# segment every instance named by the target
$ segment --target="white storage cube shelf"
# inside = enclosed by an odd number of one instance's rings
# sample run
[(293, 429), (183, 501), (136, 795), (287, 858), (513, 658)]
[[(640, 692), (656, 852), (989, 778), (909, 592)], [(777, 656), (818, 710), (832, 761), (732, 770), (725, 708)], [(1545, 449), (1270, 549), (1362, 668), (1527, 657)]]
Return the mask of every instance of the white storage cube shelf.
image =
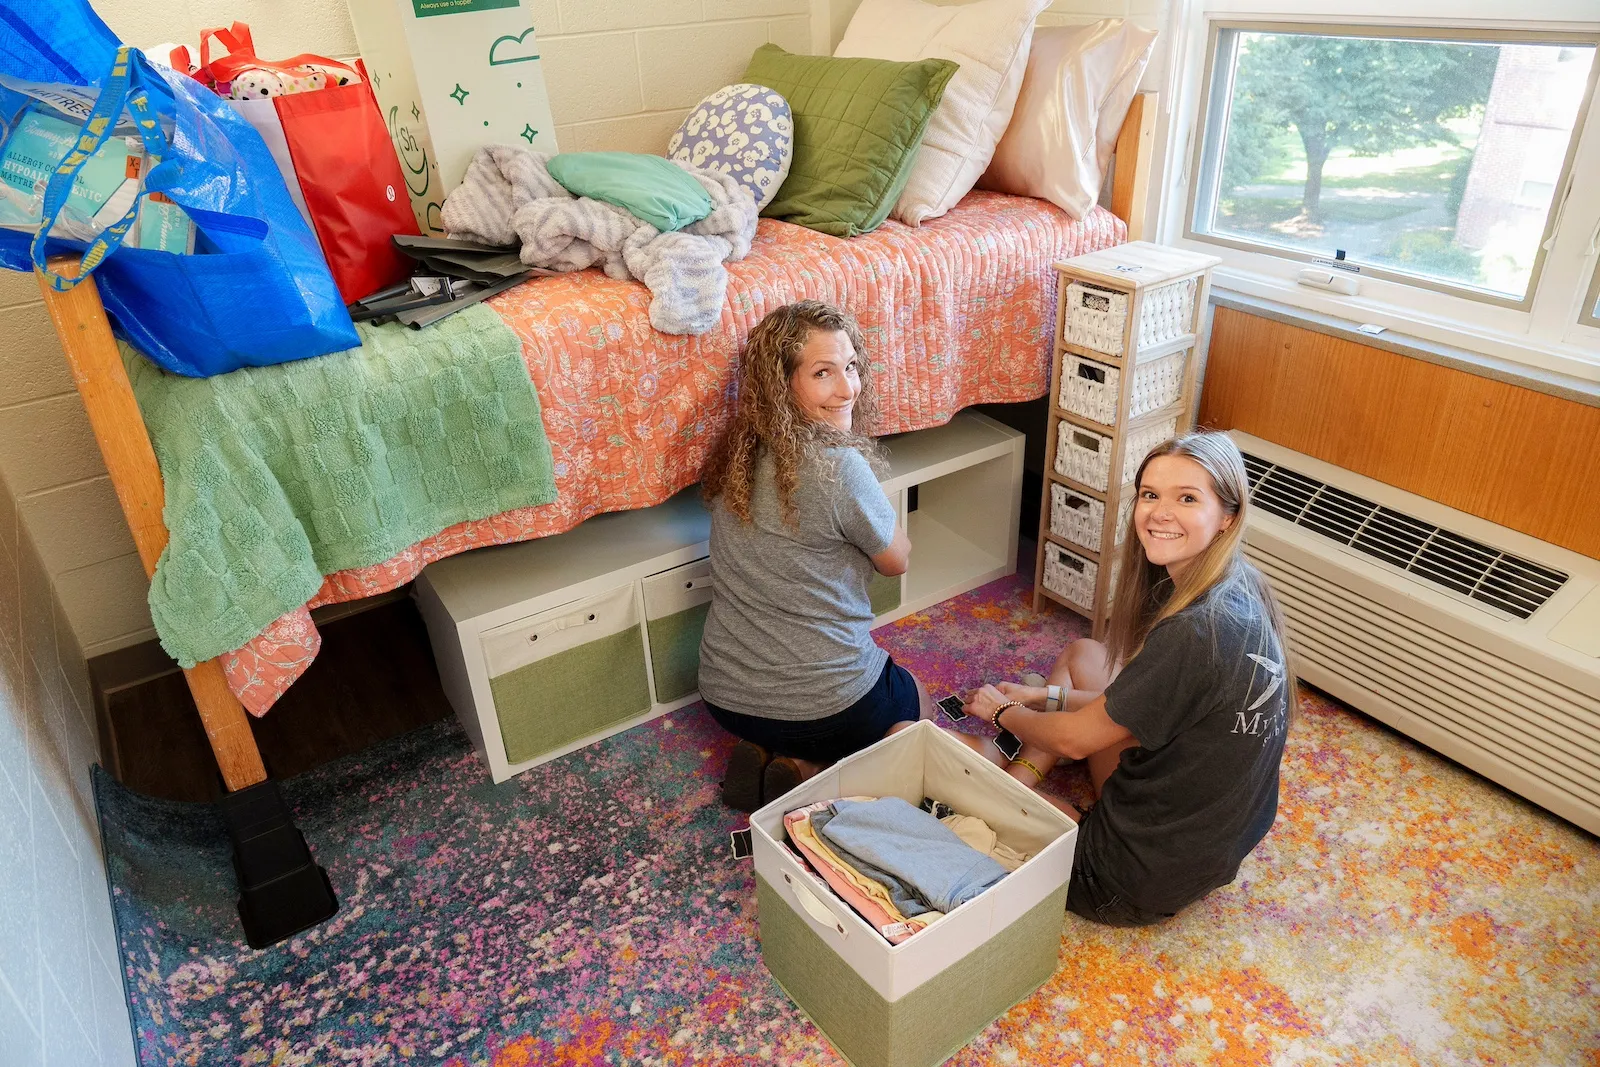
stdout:
[[(1108, 491), (1113, 438), (1060, 420), (1057, 430), (1057, 450), (1053, 465), (1057, 473), (1102, 492)], [(1126, 485), (1134, 478), (1146, 454), (1157, 445), (1173, 436), (1176, 430), (1177, 420), (1176, 416), (1128, 432), (1125, 438), (1121, 484)]]
[[(1097, 553), (1101, 550), (1105, 505), (1100, 501), (1072, 490), (1065, 485), (1051, 484), (1050, 529), (1053, 534)], [(1124, 494), (1119, 502), (1115, 529), (1115, 543), (1120, 544), (1124, 537), (1135, 498), (1133, 494)]]
[[(431, 564), (418, 579), (414, 593), (428, 628), (445, 693), (496, 782), (696, 700), (699, 637), (710, 602), (709, 517), (694, 486), (657, 507), (597, 516), (564, 534), (462, 554)], [(876, 582), (872, 592), (879, 625), (1012, 573), (1016, 559), (1024, 436), (977, 413), (961, 413), (944, 426), (884, 439), (890, 470), (882, 485), (908, 528), (914, 551), (906, 575)]]
[[(859, 1067), (939, 1064), (1046, 979), (1058, 964), (1060, 918), (1076, 845), (1077, 824), (982, 757), (926, 720), (852, 755), (756, 811), (750, 819), (760, 910), (763, 957), (773, 976), (846, 1058)], [(930, 796), (987, 822), (1002, 842), (1032, 857), (1005, 879), (899, 944), (890, 944), (785, 845), (784, 814), (807, 804), (853, 796), (899, 797), (916, 806)], [(1011, 929), (1031, 916), (1048, 927), (1027, 937), (1026, 959), (1012, 955), (1014, 947), (989, 958)], [(958, 966), (969, 979), (954, 990), (936, 979)]]
[[(1061, 382), (1057, 403), (1061, 409), (1106, 426), (1116, 426), (1121, 371), (1116, 367), (1074, 354), (1064, 353), (1062, 357)], [(1181, 395), (1189, 349), (1184, 349), (1134, 366), (1128, 418), (1135, 419), (1173, 404)]]

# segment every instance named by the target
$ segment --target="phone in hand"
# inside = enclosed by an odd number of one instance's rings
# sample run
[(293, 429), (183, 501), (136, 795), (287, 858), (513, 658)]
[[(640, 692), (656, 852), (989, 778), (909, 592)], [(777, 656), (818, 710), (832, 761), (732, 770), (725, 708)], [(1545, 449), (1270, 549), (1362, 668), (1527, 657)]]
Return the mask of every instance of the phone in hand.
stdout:
[(937, 701), (937, 706), (944, 715), (953, 722), (960, 721), (968, 716), (963, 710), (964, 698), (959, 694), (953, 694)]
[(1007, 730), (1001, 729), (995, 739), (996, 746), (1007, 760), (1014, 760), (1020, 755), (1023, 745), (1019, 738)]

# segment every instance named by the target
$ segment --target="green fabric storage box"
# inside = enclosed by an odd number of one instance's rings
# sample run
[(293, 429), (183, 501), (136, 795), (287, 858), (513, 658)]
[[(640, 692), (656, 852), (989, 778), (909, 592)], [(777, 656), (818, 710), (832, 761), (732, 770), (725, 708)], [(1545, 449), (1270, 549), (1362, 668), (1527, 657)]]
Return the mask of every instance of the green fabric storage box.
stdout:
[(644, 635), (632, 584), (546, 611), (483, 634), (483, 647), (492, 699), (507, 762), (514, 765), (557, 750), (651, 711), (652, 704), (645, 666)]
[(658, 704), (671, 704), (695, 694), (698, 689), (699, 646), (712, 596), (711, 562), (706, 558), (644, 579), (642, 583), (655, 699)]
[[(935, 1067), (957, 1052), (984, 1028), (1049, 979), (1057, 965), (1077, 828), (1064, 814), (927, 720), (844, 760), (757, 811), (751, 818), (763, 960), (780, 985), (854, 1067)], [(816, 801), (862, 795), (895, 795), (917, 805), (928, 795), (987, 821), (1003, 842), (1033, 857), (999, 884), (898, 945), (891, 945), (784, 847), (783, 813)]]

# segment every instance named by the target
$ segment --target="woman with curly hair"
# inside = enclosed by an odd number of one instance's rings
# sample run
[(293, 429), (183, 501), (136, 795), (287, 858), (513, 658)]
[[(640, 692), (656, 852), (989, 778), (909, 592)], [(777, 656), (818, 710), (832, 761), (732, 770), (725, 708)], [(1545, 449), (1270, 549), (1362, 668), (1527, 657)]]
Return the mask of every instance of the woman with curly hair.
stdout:
[(742, 740), (734, 749), (722, 787), (724, 801), (736, 810), (752, 811), (833, 762), (933, 713), (923, 685), (873, 642), (867, 585), (873, 573), (900, 575), (907, 567), (911, 544), (875, 474), (883, 462), (870, 433), (876, 422), (876, 397), (859, 328), (851, 316), (819, 301), (802, 301), (772, 311), (755, 327), (743, 352), (735, 414), (702, 473), (703, 493), (711, 513), (712, 600), (701, 644), (699, 688), (713, 719)]

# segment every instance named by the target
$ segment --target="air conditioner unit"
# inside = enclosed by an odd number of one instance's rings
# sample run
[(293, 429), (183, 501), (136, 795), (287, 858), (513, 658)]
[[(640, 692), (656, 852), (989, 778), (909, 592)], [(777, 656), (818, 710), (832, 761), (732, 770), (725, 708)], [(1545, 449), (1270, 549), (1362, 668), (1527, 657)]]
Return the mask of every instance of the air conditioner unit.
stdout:
[(1240, 432), (1232, 432), (1250, 471), (1252, 510), (1246, 533), (1246, 555), (1268, 576), (1288, 618), (1298, 668), (1304, 680), (1586, 830), (1600, 834), (1600, 562)]

